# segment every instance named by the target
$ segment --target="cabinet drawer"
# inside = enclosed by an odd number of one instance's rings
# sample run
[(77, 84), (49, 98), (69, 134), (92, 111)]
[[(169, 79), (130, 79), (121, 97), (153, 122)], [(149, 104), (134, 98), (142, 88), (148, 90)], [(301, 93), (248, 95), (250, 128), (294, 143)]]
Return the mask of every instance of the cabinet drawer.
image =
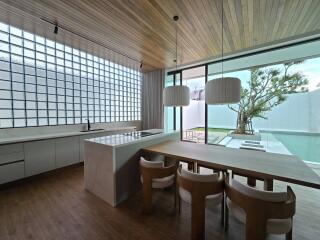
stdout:
[(1, 184), (24, 178), (25, 174), (24, 173), (24, 161), (20, 162), (18, 162), (1, 166), (0, 167), (0, 184)]
[(0, 165), (21, 160), (25, 159), (24, 158), (23, 144), (22, 143), (20, 144), (12, 144), (0, 146)]

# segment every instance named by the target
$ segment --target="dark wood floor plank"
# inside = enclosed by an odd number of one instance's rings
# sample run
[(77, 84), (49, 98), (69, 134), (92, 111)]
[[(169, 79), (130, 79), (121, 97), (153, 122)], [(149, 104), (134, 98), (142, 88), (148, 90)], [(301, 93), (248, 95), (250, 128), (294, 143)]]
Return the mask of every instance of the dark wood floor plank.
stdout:
[[(123, 203), (118, 208), (114, 208), (83, 189), (83, 167), (79, 166), (59, 171), (20, 183), (18, 183), (0, 191), (0, 240), (6, 240), (43, 239), (47, 240), (61, 239), (74, 240), (102, 240), (106, 239), (111, 240), (138, 240), (151, 239), (160, 240), (189, 239), (190, 233), (190, 207), (186, 204), (182, 204), (182, 211), (180, 215), (172, 209), (174, 199), (170, 190), (154, 192), (153, 198), (154, 210), (151, 215), (142, 214), (142, 199), (141, 191)], [(320, 221), (320, 191), (295, 185), (291, 185), (297, 196), (297, 211), (294, 221), (293, 235), (294, 239), (305, 240), (312, 240), (319, 239), (320, 233), (319, 225)], [(229, 240), (234, 239), (240, 240), (244, 238), (244, 226), (231, 217), (229, 231), (225, 234), (220, 225), (220, 208), (206, 210), (206, 233), (207, 239)], [(285, 189), (285, 184), (275, 181), (275, 189)], [(268, 240), (284, 239), (284, 236), (268, 236)]]

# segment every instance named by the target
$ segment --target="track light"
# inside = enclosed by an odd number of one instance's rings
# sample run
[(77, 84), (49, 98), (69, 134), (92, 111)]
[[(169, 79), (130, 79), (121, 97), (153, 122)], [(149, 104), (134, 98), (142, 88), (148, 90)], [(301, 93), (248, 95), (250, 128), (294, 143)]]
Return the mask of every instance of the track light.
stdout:
[(140, 68), (141, 70), (143, 66), (143, 63), (141, 61)]
[(56, 24), (54, 28), (54, 33), (57, 34), (58, 34), (58, 25)]

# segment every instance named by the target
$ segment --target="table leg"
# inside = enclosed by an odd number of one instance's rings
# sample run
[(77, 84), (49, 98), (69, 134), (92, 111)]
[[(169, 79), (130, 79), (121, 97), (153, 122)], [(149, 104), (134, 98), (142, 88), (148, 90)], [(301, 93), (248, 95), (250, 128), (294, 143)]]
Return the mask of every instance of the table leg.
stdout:
[(252, 187), (256, 187), (256, 179), (251, 177), (247, 177), (247, 184)]
[(194, 169), (194, 163), (188, 163), (188, 169), (189, 171), (193, 171)]
[(267, 191), (273, 191), (273, 179), (265, 179), (264, 182), (264, 190)]

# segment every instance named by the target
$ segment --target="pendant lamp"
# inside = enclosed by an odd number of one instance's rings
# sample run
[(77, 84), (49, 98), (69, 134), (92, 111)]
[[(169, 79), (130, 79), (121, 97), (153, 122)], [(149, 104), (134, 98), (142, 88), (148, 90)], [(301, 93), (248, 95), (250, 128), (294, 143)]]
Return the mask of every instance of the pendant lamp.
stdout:
[[(172, 106), (176, 107), (180, 106), (185, 106), (189, 105), (190, 101), (190, 91), (188, 87), (183, 85), (177, 85), (173, 86), (170, 86), (163, 89), (163, 102), (164, 106)], [(176, 56), (175, 60), (176, 66), (176, 71), (177, 69), (177, 62), (178, 58), (177, 53), (177, 24), (176, 26)], [(176, 23), (179, 19), (179, 16), (174, 16), (173, 19)]]
[(221, 65), (222, 69), (222, 77), (217, 79), (213, 79), (213, 80), (207, 82), (205, 86), (205, 100), (206, 104), (210, 105), (229, 104), (236, 103), (240, 101), (241, 96), (240, 91), (241, 93), (241, 82), (239, 78), (231, 77), (223, 77), (223, 71), (224, 73), (223, 66), (224, 58), (223, 39), (224, 41), (223, 34), (224, 19), (223, 2), (225, 0), (222, 0), (222, 56), (222, 61)]

